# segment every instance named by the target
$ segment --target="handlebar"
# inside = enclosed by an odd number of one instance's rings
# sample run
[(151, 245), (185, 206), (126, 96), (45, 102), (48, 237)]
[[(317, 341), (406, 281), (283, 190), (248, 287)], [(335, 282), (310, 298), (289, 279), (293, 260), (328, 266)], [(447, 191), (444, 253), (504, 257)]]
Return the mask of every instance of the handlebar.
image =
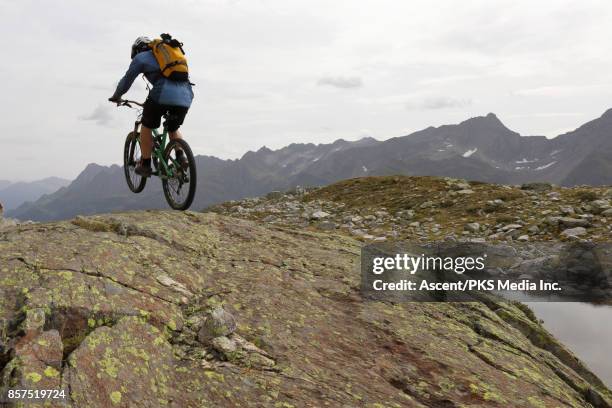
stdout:
[(126, 106), (131, 108), (132, 107), (131, 105), (133, 104), (142, 107), (144, 107), (144, 103), (141, 103), (136, 101), (130, 100), (125, 100), (121, 99), (117, 101), (111, 101), (117, 104), (117, 106)]

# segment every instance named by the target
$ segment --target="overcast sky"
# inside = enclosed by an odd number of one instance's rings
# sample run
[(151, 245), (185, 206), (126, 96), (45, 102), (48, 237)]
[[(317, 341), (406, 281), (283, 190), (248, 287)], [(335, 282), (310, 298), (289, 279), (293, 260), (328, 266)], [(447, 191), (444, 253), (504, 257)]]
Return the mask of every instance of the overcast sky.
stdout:
[[(2, 116), (0, 179), (30, 180), (53, 175), (74, 179), (87, 163), (120, 163), (124, 138), (134, 124), (135, 112), (105, 102), (128, 66), (131, 42), (139, 35), (155, 36), (168, 31), (184, 42), (197, 95), (182, 130), (196, 153), (235, 159), (264, 145), (275, 149), (294, 142), (331, 142), (340, 137), (351, 141), (368, 135), (380, 139), (404, 135), (431, 125), (438, 126), (494, 112), (508, 127), (524, 135), (556, 135), (570, 130), (612, 108), (612, 1), (429, 0), (425, 1), (373, 0), (273, 0), (75, 1), (0, 1), (0, 34), (4, 40), (1, 75), (0, 110)], [(139, 78), (127, 97), (145, 99), (144, 83)]]

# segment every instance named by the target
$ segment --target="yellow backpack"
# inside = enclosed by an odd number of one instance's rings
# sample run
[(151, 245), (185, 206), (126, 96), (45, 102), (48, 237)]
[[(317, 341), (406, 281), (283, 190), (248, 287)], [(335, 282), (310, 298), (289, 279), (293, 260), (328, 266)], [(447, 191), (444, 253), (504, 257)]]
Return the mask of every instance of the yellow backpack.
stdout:
[(153, 40), (149, 45), (160, 67), (161, 72), (164, 77), (176, 81), (189, 81), (188, 66), (182, 46), (184, 44), (173, 38), (168, 34), (161, 34), (161, 38)]

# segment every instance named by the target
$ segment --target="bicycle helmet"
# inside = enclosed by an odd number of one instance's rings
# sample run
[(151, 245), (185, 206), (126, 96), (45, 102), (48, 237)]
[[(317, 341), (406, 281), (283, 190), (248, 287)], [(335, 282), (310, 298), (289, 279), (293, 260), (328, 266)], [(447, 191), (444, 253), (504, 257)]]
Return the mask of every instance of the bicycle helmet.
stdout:
[(132, 59), (139, 53), (148, 50), (148, 45), (151, 41), (148, 37), (144, 36), (139, 36), (134, 42), (131, 48), (131, 59)]

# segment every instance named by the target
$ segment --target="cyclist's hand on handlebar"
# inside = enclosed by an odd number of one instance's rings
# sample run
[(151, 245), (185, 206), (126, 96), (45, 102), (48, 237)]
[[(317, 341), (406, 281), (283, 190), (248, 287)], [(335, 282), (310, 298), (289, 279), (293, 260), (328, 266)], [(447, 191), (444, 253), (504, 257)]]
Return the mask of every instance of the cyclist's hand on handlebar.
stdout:
[(108, 98), (108, 100), (114, 103), (118, 106), (126, 106), (132, 108), (133, 108), (133, 105), (138, 105), (136, 106), (142, 107), (145, 105), (136, 101), (126, 100), (120, 98), (110, 97), (112, 98)]

